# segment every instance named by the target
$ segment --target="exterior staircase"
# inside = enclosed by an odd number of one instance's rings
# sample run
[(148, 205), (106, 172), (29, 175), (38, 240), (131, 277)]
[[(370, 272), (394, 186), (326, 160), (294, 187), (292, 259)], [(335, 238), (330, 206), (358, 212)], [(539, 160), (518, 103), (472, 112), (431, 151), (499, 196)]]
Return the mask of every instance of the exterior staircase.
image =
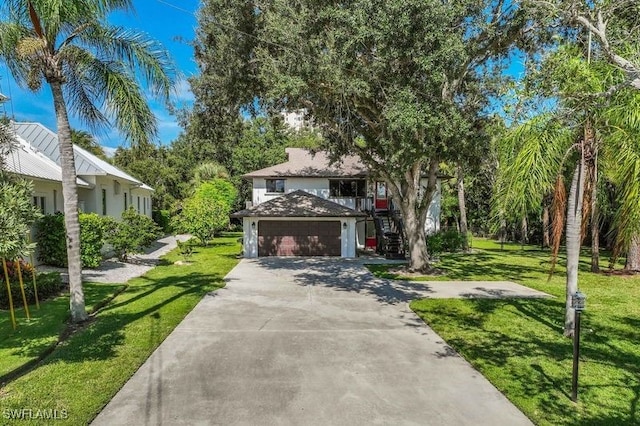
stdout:
[(393, 259), (405, 259), (404, 240), (404, 236), (402, 226), (402, 221), (397, 218), (390, 212), (386, 210), (382, 210), (374, 212), (374, 219), (378, 243), (377, 248), (378, 253), (384, 254), (386, 258)]

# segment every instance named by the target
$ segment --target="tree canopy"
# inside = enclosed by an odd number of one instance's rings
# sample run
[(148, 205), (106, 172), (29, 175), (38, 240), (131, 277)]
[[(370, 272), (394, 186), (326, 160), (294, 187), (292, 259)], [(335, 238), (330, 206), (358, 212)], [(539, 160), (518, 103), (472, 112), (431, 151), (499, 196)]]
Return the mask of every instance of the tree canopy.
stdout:
[[(439, 163), (465, 152), (460, 145), (471, 138), (481, 125), (478, 119), (499, 87), (500, 75), (514, 46), (527, 47), (530, 17), (526, 9), (516, 2), (464, 0), (454, 4), (435, 1), (386, 1), (320, 2), (310, 1), (231, 4), (221, 0), (207, 0), (200, 11), (196, 47), (196, 56), (202, 75), (192, 80), (196, 99), (195, 116), (232, 117), (242, 111), (258, 110), (273, 114), (285, 110), (305, 110), (326, 138), (325, 148), (336, 157), (348, 153), (358, 154), (379, 178), (386, 180), (393, 197), (400, 207), (408, 234), (412, 269), (429, 268), (423, 225), (435, 188)], [(420, 181), (424, 174), (429, 179), (423, 191)]]

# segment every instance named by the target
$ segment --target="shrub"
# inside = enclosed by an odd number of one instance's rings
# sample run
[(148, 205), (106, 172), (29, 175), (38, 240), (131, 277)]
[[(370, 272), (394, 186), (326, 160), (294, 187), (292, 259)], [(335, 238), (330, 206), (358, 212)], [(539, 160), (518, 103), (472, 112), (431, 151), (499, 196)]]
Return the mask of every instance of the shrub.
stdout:
[(184, 201), (181, 212), (174, 219), (173, 224), (176, 231), (192, 234), (198, 238), (202, 244), (206, 245), (216, 234), (229, 226), (229, 215), (235, 199), (237, 191), (230, 182), (222, 179), (213, 179), (215, 180), (205, 182), (196, 188), (194, 195), (188, 199)]
[(466, 236), (454, 229), (445, 229), (447, 230), (442, 230), (434, 234), (427, 236), (427, 248), (430, 254), (435, 255), (444, 252), (457, 252), (462, 250), (465, 242)]
[(152, 217), (155, 223), (161, 228), (164, 233), (169, 234), (172, 232), (171, 223), (171, 215), (169, 210), (154, 210), (152, 213)]
[(104, 244), (104, 238), (106, 222), (104, 218), (94, 213), (86, 214), (84, 213), (79, 215), (81, 234), (81, 259), (83, 267), (94, 268), (99, 266), (102, 260), (102, 255), (101, 250)]
[(117, 222), (110, 217), (107, 234), (107, 242), (111, 244), (118, 258), (122, 261), (126, 261), (129, 255), (142, 252), (147, 247), (151, 245), (161, 234), (160, 228), (156, 225), (152, 219), (147, 216), (138, 214), (132, 207), (122, 213), (122, 222)]
[[(67, 267), (66, 234), (64, 220), (64, 215), (60, 213), (52, 215), (46, 215), (39, 221), (36, 227), (36, 240), (38, 244), (38, 260), (48, 265), (63, 267)], [(102, 260), (101, 250), (105, 242), (104, 237), (105, 227), (107, 219), (94, 213), (83, 213), (79, 215), (81, 246), (81, 259), (83, 267), (94, 268), (99, 266)]]
[(191, 234), (198, 238), (203, 245), (207, 245), (208, 241), (212, 239), (216, 233), (226, 228), (229, 222), (228, 214), (228, 210), (223, 202), (213, 200), (209, 201), (201, 198), (194, 197), (185, 201), (183, 208), (179, 215), (175, 219), (174, 226), (177, 231)]
[[(50, 273), (41, 273), (36, 275), (36, 282), (39, 300), (41, 301), (59, 294), (63, 287), (62, 281), (59, 273), (54, 272)], [(22, 306), (22, 294), (20, 289), (18, 272), (16, 262), (7, 261), (12, 298), (15, 306)], [(22, 271), (25, 294), (27, 299), (28, 304), (35, 304), (35, 295), (32, 278), (33, 269), (31, 265), (21, 260), (20, 265)], [(0, 308), (5, 309), (9, 309), (9, 305), (4, 274), (2, 270), (2, 287), (4, 290), (0, 292)]]
[(47, 215), (43, 217), (37, 222), (36, 227), (35, 237), (38, 247), (37, 253), (38, 255), (38, 260), (48, 265), (63, 267), (67, 267), (66, 237), (64, 221), (64, 214), (57, 213), (53, 215)]

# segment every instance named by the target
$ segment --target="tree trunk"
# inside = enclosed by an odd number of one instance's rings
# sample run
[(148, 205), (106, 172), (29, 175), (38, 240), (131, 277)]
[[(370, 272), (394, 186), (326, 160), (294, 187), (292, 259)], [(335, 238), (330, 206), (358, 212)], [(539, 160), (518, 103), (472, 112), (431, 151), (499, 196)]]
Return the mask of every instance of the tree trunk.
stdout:
[(528, 224), (526, 216), (525, 215), (522, 219), (521, 224), (521, 245), (522, 249), (524, 249), (524, 245), (528, 242)]
[(424, 222), (421, 223), (415, 212), (416, 211), (407, 205), (408, 209), (407, 214), (403, 213), (409, 253), (409, 269), (413, 271), (429, 272), (431, 267), (430, 268), (429, 256), (426, 243), (426, 235), (424, 227)]
[(466, 207), (464, 187), (464, 172), (462, 166), (458, 165), (457, 168), (457, 189), (458, 201), (460, 213), (460, 232), (463, 236), (463, 250), (468, 252), (469, 248), (467, 237), (468, 228)]
[(567, 264), (566, 293), (566, 300), (564, 336), (573, 336), (574, 330), (574, 310), (571, 306), (572, 295), (578, 290), (578, 272), (581, 236), (582, 209), (584, 186), (584, 180), (583, 165), (582, 162), (576, 166), (573, 176), (567, 203), (566, 240)]
[(592, 200), (591, 225), (591, 237), (592, 241), (591, 249), (592, 247), (591, 268), (591, 272), (597, 273), (600, 272), (599, 265), (599, 214), (595, 200)]
[(632, 239), (628, 250), (627, 257), (624, 270), (631, 272), (640, 272), (640, 235), (635, 235)]
[(88, 318), (86, 311), (82, 283), (82, 276), (80, 250), (80, 229), (78, 213), (77, 181), (73, 148), (71, 141), (71, 131), (61, 83), (57, 82), (50, 82), (53, 97), (57, 123), (57, 132), (60, 154), (60, 163), (62, 171), (62, 180), (67, 248), (68, 270), (70, 294), (70, 304), (71, 318), (73, 322), (81, 322)]
[(397, 201), (397, 206), (400, 210), (402, 216), (407, 239), (409, 255), (409, 270), (424, 272), (431, 272), (431, 267), (426, 242), (426, 236), (425, 225), (429, 206), (437, 189), (437, 179), (438, 161), (431, 160), (429, 166), (427, 187), (421, 189), (422, 163), (415, 163), (410, 170), (405, 173), (402, 180), (392, 180), (388, 174), (386, 175), (387, 184), (393, 199)]
[(550, 222), (549, 207), (546, 203), (543, 208), (542, 223), (543, 230), (542, 247), (546, 248), (550, 247), (550, 236), (549, 232), (550, 228)]

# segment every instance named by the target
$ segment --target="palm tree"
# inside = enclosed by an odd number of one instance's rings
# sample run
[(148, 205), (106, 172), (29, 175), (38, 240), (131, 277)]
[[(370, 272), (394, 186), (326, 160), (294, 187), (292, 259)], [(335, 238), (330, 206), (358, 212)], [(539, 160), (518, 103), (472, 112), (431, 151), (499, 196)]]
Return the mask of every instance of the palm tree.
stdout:
[[(496, 211), (509, 211), (512, 216), (521, 217), (528, 212), (539, 209), (546, 194), (553, 192), (553, 223), (552, 227), (553, 264), (555, 264), (566, 219), (566, 246), (567, 258), (565, 335), (572, 336), (574, 312), (571, 306), (571, 297), (578, 288), (578, 267), (581, 242), (585, 234), (596, 194), (595, 188), (599, 174), (608, 178), (617, 185), (619, 207), (614, 222), (617, 233), (616, 247), (621, 251), (640, 230), (640, 204), (636, 201), (640, 190), (640, 147), (638, 141), (640, 118), (640, 93), (628, 91), (617, 92), (606, 104), (600, 104), (597, 108), (584, 101), (585, 94), (601, 92), (616, 77), (616, 73), (599, 64), (588, 66), (574, 48), (559, 51), (553, 63), (556, 81), (567, 98), (561, 98), (558, 110), (553, 114), (542, 114), (512, 129), (508, 134), (502, 147), (503, 159), (496, 190)], [(582, 95), (580, 104), (567, 95), (581, 91)], [(571, 176), (568, 198), (563, 178)]]
[[(173, 81), (173, 69), (166, 50), (144, 35), (106, 23), (107, 15), (115, 10), (132, 11), (132, 1), (128, 0), (5, 0), (0, 16), (0, 53), (18, 84), (37, 92), (45, 82), (51, 91), (57, 122), (57, 131), (60, 151), (69, 273), (71, 317), (75, 323), (87, 319), (81, 280), (80, 248), (76, 176), (69, 115), (69, 110), (92, 129), (112, 123), (133, 143), (141, 143), (156, 134), (156, 122), (143, 94), (138, 79), (144, 79), (153, 94), (167, 100)], [(97, 106), (104, 106), (104, 111)]]

